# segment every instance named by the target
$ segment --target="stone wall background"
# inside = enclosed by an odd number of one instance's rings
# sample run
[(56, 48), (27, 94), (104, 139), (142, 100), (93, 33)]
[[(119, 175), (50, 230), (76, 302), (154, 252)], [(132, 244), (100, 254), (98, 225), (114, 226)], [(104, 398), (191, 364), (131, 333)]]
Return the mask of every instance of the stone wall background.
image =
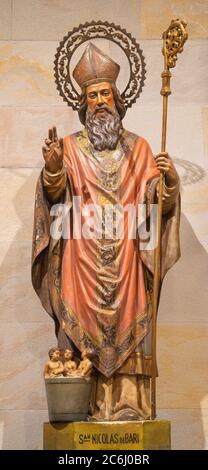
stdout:
[(176, 160), (178, 170), (182, 178), (182, 258), (166, 277), (160, 305), (158, 329), (158, 359), (160, 376), (158, 380), (158, 418), (170, 418), (172, 422), (172, 448), (177, 449), (208, 449), (208, 393), (207, 370), (208, 344), (208, 319), (207, 315), (208, 295), (207, 285), (208, 271), (208, 107), (207, 79), (208, 59), (208, 0), (88, 0), (0, 0), (0, 178), (1, 182), (0, 269), (1, 338), (0, 385), (0, 446), (5, 449), (42, 449), (42, 422), (47, 420), (46, 403), (42, 372), (48, 349), (55, 343), (52, 321), (42, 309), (31, 287), (30, 268), (32, 225), (35, 184), (42, 164), (41, 148), (43, 139), (51, 125), (56, 124), (60, 135), (73, 132), (81, 127), (76, 115), (59, 97), (54, 84), (53, 71), (54, 55), (59, 42), (66, 33), (81, 23), (93, 20), (106, 20), (120, 25), (135, 36), (143, 49), (147, 65), (147, 76), (146, 85), (140, 99), (128, 113), (124, 123), (125, 127), (147, 138), (156, 154), (160, 150), (162, 105), (160, 95), (161, 81), (160, 76), (163, 65), (161, 50), (161, 34), (168, 26), (172, 17), (182, 16), (189, 22), (189, 39), (173, 73), (168, 126), (168, 151)]

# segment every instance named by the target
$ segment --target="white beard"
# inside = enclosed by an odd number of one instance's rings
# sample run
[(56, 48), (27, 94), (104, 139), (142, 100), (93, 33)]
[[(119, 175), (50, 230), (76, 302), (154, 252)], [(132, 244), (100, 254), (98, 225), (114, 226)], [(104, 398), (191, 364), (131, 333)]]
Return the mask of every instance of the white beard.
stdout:
[(101, 151), (107, 149), (112, 150), (116, 148), (119, 138), (120, 134), (120, 130), (122, 126), (120, 117), (116, 109), (112, 111), (107, 107), (103, 106), (103, 108), (108, 110), (102, 114), (96, 113), (98, 108), (95, 108), (95, 110), (91, 111), (88, 108), (86, 115), (86, 121), (85, 123), (89, 138), (95, 150)]

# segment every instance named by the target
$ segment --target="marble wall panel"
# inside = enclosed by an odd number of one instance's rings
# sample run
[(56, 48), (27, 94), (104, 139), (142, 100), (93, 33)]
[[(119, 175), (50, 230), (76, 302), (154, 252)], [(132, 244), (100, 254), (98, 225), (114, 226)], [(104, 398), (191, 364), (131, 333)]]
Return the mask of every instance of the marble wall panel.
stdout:
[(208, 242), (208, 208), (205, 209), (207, 210), (202, 210), (201, 211), (200, 206), (195, 205), (194, 207), (190, 207), (190, 210), (186, 209), (186, 216), (194, 230), (196, 235), (197, 235), (198, 240), (203, 244)]
[(12, 42), (5, 42), (1, 41), (0, 46), (0, 105), (7, 105), (11, 106), (16, 105), (25, 106), (55, 104), (61, 104), (56, 89), (53, 74), (53, 66), (54, 56), (56, 52), (57, 42), (46, 42), (36, 41), (26, 42), (22, 41)]
[(208, 243), (207, 242), (203, 242), (203, 240), (201, 243), (206, 252), (208, 253)]
[(0, 232), (0, 241), (31, 241), (32, 237), (33, 223), (33, 217), (34, 199), (36, 183), (40, 172), (38, 169), (27, 169), (17, 168), (12, 170), (0, 169), (1, 185), (1, 198), (0, 215), (1, 219)]
[[(203, 167), (206, 167), (207, 161), (204, 155), (203, 138), (202, 125), (201, 106), (193, 104), (184, 106), (175, 104), (175, 102), (170, 103), (168, 113), (167, 138), (167, 143), (166, 148), (170, 155), (174, 159), (179, 159), (177, 167), (180, 174), (183, 176), (184, 170), (180, 163), (180, 159), (187, 160)], [(128, 110), (124, 122), (124, 127), (135, 133), (144, 137), (149, 143), (154, 154), (159, 153), (161, 148), (162, 120), (162, 100), (157, 104), (144, 103), (142, 100), (136, 104), (133, 109)]]
[(208, 450), (208, 442), (207, 438), (208, 434), (208, 414), (206, 409), (197, 410), (193, 409), (183, 410), (176, 409), (162, 410), (158, 409), (158, 418), (171, 420), (171, 440), (172, 444), (171, 446), (172, 450)]
[(42, 410), (46, 409), (46, 404), (45, 387), (43, 377), (43, 368), (46, 361), (49, 349), (56, 345), (52, 323), (27, 322), (21, 323), (1, 322), (1, 351), (0, 374), (0, 409), (9, 410), (18, 410), (33, 409)]
[[(113, 22), (122, 26), (138, 37), (140, 24), (139, 18), (140, 4), (140, 0), (114, 0), (113, 5), (111, 0), (106, 0), (105, 3), (95, 0), (62, 0), (14, 0), (13, 17), (13, 24), (12, 37), (15, 39), (38, 40), (60, 40), (69, 31), (76, 27), (81, 23), (89, 22), (93, 20), (97, 21), (99, 20)], [(32, 23), (31, 20), (31, 10), (32, 12)]]
[(180, 17), (184, 19), (188, 22), (188, 31), (191, 38), (208, 38), (208, 5), (206, 0), (142, 0), (141, 7), (141, 36), (147, 38), (157, 38), (161, 36), (161, 32), (165, 31), (169, 25), (171, 19)]
[(17, 411), (13, 410), (8, 411), (0, 411), (0, 423), (2, 426), (2, 448), (5, 450), (42, 450), (43, 448), (42, 436), (43, 422), (48, 422), (48, 414), (46, 410), (25, 410)]
[(208, 291), (207, 287), (208, 271), (208, 254), (201, 242), (196, 236), (193, 228), (184, 214), (182, 214), (180, 235), (181, 241), (181, 258), (175, 265), (166, 275), (163, 285), (160, 303), (158, 318), (158, 323), (173, 323), (177, 322), (179, 324), (187, 322), (192, 322), (193, 326), (203, 322), (208, 325), (207, 307), (208, 303)]
[(7, 40), (11, 39), (11, 30), (12, 18), (11, 20), (12, 14), (12, 0), (0, 0), (0, 9), (1, 13), (0, 18), (0, 40)]
[(204, 106), (202, 110), (203, 126), (204, 145), (204, 150), (206, 158), (206, 161), (208, 161), (208, 106)]
[(0, 144), (2, 151), (0, 157), (0, 167), (42, 167), (44, 163), (42, 155), (42, 147), (45, 143), (44, 140), (48, 135), (48, 129), (56, 124), (58, 134), (60, 137), (76, 131), (82, 127), (78, 119), (77, 113), (75, 112), (65, 104), (65, 106), (31, 107), (1, 107), (0, 140)]
[(15, 242), (0, 242), (0, 301), (1, 321), (6, 322), (17, 322), (21, 323), (25, 321), (30, 322), (51, 322), (53, 326), (53, 321), (44, 310), (41, 305), (40, 301), (32, 287), (31, 278), (31, 242)]
[[(203, 243), (208, 243), (208, 173), (204, 171), (201, 175), (201, 179), (197, 182), (187, 185), (183, 187), (182, 196), (182, 207), (185, 214), (192, 226), (198, 239)], [(197, 170), (195, 173), (195, 178), (197, 175)], [(200, 175), (199, 170), (198, 172), (198, 178)]]
[(158, 339), (157, 343), (158, 351), (158, 362), (159, 372), (157, 400), (158, 400), (158, 408), (199, 409), (203, 401), (203, 408), (208, 408), (207, 362), (208, 352), (208, 326), (203, 323), (196, 322), (183, 324), (160, 324), (158, 330)]

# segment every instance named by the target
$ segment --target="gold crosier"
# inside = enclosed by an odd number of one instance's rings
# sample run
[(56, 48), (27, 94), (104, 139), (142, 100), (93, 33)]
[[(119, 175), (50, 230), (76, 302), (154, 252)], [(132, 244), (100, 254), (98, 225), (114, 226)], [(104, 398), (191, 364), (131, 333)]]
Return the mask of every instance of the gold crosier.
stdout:
[[(170, 86), (170, 82), (171, 74), (169, 69), (175, 67), (177, 59), (177, 54), (183, 52), (183, 46), (188, 37), (186, 30), (187, 23), (180, 19), (173, 19), (169, 27), (163, 34), (163, 47), (162, 52), (164, 56), (164, 70), (161, 75), (162, 79), (162, 88), (160, 92), (163, 97), (162, 131), (161, 152), (166, 152), (167, 115), (168, 97), (171, 93)], [(159, 187), (158, 204), (157, 235), (157, 247), (155, 252), (154, 267), (153, 296), (152, 330), (152, 342), (151, 346), (152, 358), (152, 368), (151, 391), (151, 419), (156, 419), (156, 376), (157, 372), (156, 359), (156, 323), (161, 272), (161, 233), (162, 211), (162, 200), (164, 180), (164, 175), (162, 171), (160, 173)]]

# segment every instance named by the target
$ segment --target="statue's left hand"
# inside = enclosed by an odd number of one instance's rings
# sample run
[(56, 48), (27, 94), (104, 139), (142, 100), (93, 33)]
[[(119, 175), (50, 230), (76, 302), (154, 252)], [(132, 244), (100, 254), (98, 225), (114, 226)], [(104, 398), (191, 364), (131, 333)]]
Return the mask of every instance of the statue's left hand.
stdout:
[(164, 173), (165, 177), (165, 182), (169, 187), (174, 186), (178, 183), (179, 177), (175, 167), (172, 161), (167, 152), (160, 152), (155, 158), (156, 164), (158, 169)]

